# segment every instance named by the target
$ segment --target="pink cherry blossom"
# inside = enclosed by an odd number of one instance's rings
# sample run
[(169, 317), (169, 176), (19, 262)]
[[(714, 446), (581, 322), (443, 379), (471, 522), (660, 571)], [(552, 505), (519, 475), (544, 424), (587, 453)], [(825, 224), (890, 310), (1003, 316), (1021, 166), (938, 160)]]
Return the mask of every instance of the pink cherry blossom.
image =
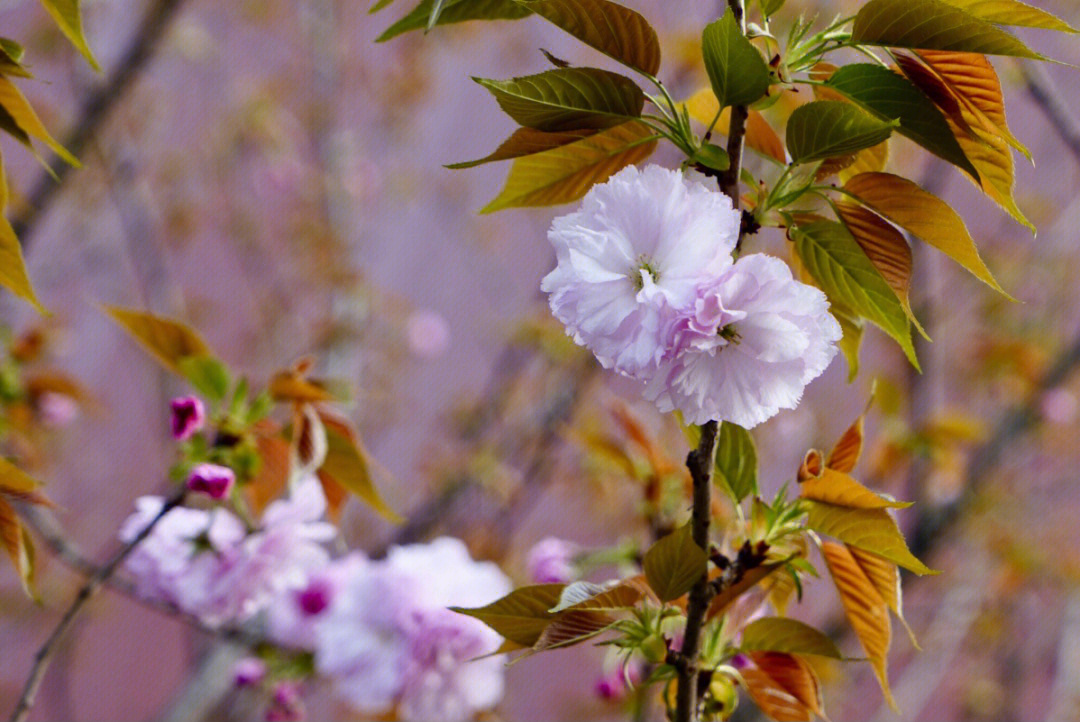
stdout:
[(591, 350), (603, 366), (645, 381), (659, 362), (671, 353), (665, 334), (679, 312), (694, 305), (703, 285), (709, 284), (732, 263), (731, 254), (738, 237), (741, 217), (727, 197), (685, 177), (682, 173), (652, 165), (641, 170), (631, 165), (590, 190), (576, 212), (555, 219), (547, 235), (556, 252), (557, 266), (542, 280), (541, 289), (550, 294), (550, 308), (577, 343)]
[(828, 303), (822, 291), (795, 280), (783, 260), (761, 254), (742, 257), (695, 300), (691, 310), (673, 323), (669, 332), (674, 353), (664, 361), (646, 386), (645, 397), (655, 401), (661, 411), (681, 410), (687, 423), (701, 424), (711, 420), (729, 421), (749, 429), (783, 410), (796, 407), (807, 384), (822, 373), (835, 356), (842, 329), (828, 311)]

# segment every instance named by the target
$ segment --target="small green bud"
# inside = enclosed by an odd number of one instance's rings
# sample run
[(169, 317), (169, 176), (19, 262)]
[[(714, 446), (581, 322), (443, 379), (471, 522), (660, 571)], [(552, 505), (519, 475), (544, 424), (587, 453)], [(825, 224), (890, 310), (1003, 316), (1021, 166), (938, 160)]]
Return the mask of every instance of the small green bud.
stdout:
[(661, 664), (666, 660), (668, 651), (667, 641), (659, 634), (654, 633), (642, 640), (639, 649), (643, 657), (649, 662), (655, 664)]

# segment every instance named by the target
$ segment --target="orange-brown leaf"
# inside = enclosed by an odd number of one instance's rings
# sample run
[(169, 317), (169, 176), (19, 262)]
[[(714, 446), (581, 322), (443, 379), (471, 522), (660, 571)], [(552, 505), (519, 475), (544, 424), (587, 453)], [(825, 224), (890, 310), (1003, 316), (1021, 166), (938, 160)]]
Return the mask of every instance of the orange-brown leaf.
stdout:
[(820, 451), (813, 449), (809, 449), (806, 453), (797, 473), (797, 480), (801, 483), (821, 475), (824, 469), (823, 459)]
[(942, 112), (953, 120), (961, 128), (970, 134), (970, 126), (962, 110), (960, 100), (942, 78), (932, 70), (914, 57), (901, 53), (896, 53), (895, 57), (900, 71), (929, 98)]
[(1014, 136), (1008, 126), (1000, 81), (990, 61), (983, 55), (977, 53), (931, 50), (918, 50), (917, 54), (946, 87), (950, 89), (960, 104), (969, 110), (983, 128), (998, 135), (1011, 145), (1030, 157), (1029, 151)]
[(14, 510), (5, 500), (0, 499), (0, 540), (18, 574), (26, 593), (30, 596), (34, 596), (33, 586), (34, 566), (32, 547), (19, 519)]
[(847, 546), (848, 550), (856, 561), (892, 612), (896, 615), (905, 628), (914, 647), (919, 648), (915, 635), (905, 620), (902, 610), (902, 592), (899, 571), (897, 565), (880, 556), (854, 546)]
[(871, 172), (858, 175), (845, 183), (844, 189), (872, 210), (947, 254), (981, 280), (997, 290), (1002, 290), (980, 257), (974, 242), (962, 219), (948, 204), (909, 180), (889, 173)]
[(891, 626), (888, 614), (888, 606), (846, 546), (826, 540), (822, 545), (822, 553), (839, 594), (846, 614), (874, 670), (886, 699), (890, 706), (897, 709), (889, 687), (886, 663), (891, 640)]
[(856, 241), (899, 299), (906, 313), (918, 329), (922, 331), (910, 307), (909, 294), (912, 272), (912, 254), (906, 240), (896, 228), (871, 211), (853, 203), (841, 202), (836, 204), (837, 213)]
[(826, 464), (830, 468), (840, 472), (849, 473), (854, 469), (861, 454), (864, 436), (865, 413), (862, 413), (852, 424), (841, 437), (831, 451)]
[(286, 440), (272, 433), (268, 429), (266, 433), (257, 433), (255, 441), (260, 463), (258, 470), (249, 483), (244, 486), (248, 502), (254, 512), (259, 515), (270, 502), (282, 495), (288, 483), (290, 468), (290, 445)]
[(824, 716), (818, 679), (810, 666), (798, 656), (781, 652), (750, 652), (746, 654), (753, 662), (755, 667), (745, 669), (741, 672), (749, 693), (761, 710), (775, 720), (810, 721), (814, 714)]

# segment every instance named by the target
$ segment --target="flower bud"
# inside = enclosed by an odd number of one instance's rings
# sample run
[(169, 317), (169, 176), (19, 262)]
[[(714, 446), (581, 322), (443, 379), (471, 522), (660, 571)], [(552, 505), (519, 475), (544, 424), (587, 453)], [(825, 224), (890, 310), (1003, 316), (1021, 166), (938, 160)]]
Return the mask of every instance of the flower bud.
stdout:
[(189, 439), (202, 428), (205, 422), (205, 407), (201, 400), (193, 396), (175, 398), (170, 402), (171, 414), (171, 429), (174, 439), (181, 441)]
[(526, 563), (529, 574), (536, 584), (567, 583), (575, 579), (577, 575), (573, 562), (573, 557), (578, 553), (579, 549), (577, 545), (571, 542), (554, 537), (547, 537), (534, 545), (528, 553)]
[(187, 488), (194, 492), (205, 494), (214, 499), (219, 500), (228, 496), (235, 482), (235, 475), (232, 469), (220, 465), (209, 463), (203, 463), (193, 466), (187, 481)]
[(642, 655), (648, 662), (655, 664), (661, 664), (667, 659), (668, 649), (667, 641), (660, 635), (654, 633), (643, 640), (639, 648)]
[(709, 692), (713, 705), (721, 719), (726, 719), (736, 707), (738, 700), (737, 690), (731, 678), (723, 674), (714, 674), (709, 686)]

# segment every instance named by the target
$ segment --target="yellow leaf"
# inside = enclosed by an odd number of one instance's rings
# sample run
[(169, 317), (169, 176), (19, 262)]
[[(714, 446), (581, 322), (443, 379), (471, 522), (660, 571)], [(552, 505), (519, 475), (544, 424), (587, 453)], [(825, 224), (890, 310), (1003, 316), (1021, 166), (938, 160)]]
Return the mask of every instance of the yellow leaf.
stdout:
[(875, 267), (895, 293), (908, 317), (919, 332), (926, 336), (925, 332), (914, 315), (910, 306), (909, 294), (912, 272), (912, 254), (907, 242), (899, 231), (874, 213), (854, 203), (841, 202), (836, 204), (837, 214)]
[(819, 683), (816, 675), (808, 664), (797, 656), (780, 652), (750, 652), (746, 655), (753, 661), (754, 666), (739, 670), (750, 696), (764, 713), (778, 722), (809, 722), (814, 714), (824, 716)]
[(1028, 27), (1074, 33), (1078, 32), (1066, 22), (1047, 12), (1017, 0), (943, 0), (947, 3), (962, 9), (975, 17), (997, 24)]
[(831, 302), (830, 310), (840, 326), (843, 334), (838, 346), (843, 354), (848, 365), (848, 383), (853, 382), (857, 376), (859, 368), (859, 353), (865, 325), (863, 320), (859, 318), (856, 314), (845, 307), (835, 302)]
[(837, 505), (815, 500), (806, 500), (807, 523), (810, 528), (827, 535), (832, 536), (846, 543), (880, 555), (919, 575), (938, 574), (912, 555), (896, 523), (886, 510), (881, 508), (856, 508)]
[(868, 509), (905, 508), (911, 506), (910, 502), (891, 501), (873, 492), (845, 473), (826, 467), (819, 476), (810, 478), (800, 484), (800, 494), (802, 498), (853, 509)]
[(272, 397), (278, 401), (287, 401), (299, 403), (309, 403), (334, 400), (334, 396), (317, 382), (306, 378), (294, 370), (285, 370), (274, 375), (269, 382), (267, 389)]
[(834, 446), (829, 455), (826, 466), (839, 472), (850, 473), (856, 465), (861, 454), (864, 436), (865, 411), (852, 424), (844, 433)]
[(594, 184), (602, 182), (622, 168), (643, 160), (654, 151), (656, 144), (654, 133), (647, 125), (638, 121), (630, 121), (556, 148), (515, 159), (504, 187), (497, 197), (479, 212), (488, 213), (510, 207), (545, 206), (571, 202), (584, 196)]
[(52, 17), (62, 32), (95, 70), (101, 69), (87, 44), (83, 31), (79, 0), (39, 0)]
[(195, 356), (213, 355), (211, 350), (198, 333), (182, 323), (146, 312), (105, 305), (102, 309), (133, 338), (170, 371), (182, 376), (179, 363), (182, 359)]
[(845, 545), (825, 540), (821, 550), (840, 597), (847, 616), (876, 674), (886, 700), (893, 709), (898, 709), (890, 691), (887, 674), (887, 656), (891, 641), (891, 627), (887, 605)]
[(19, 90), (7, 77), (0, 75), (0, 105), (12, 118), (20, 129), (29, 136), (41, 140), (68, 163), (76, 167), (80, 165), (77, 159), (72, 155), (50, 135), (25, 97)]
[(862, 173), (883, 171), (888, 163), (889, 155), (889, 141), (885, 141), (877, 145), (864, 149), (856, 154), (851, 165), (838, 171), (838, 177), (841, 183), (845, 183), (853, 177)]
[(38, 490), (41, 486), (40, 482), (4, 458), (0, 457), (0, 493), (12, 495), (27, 501), (39, 503), (45, 503), (44, 497), (39, 496)]
[(847, 550), (880, 595), (890, 610), (894, 613), (904, 626), (915, 648), (920, 649), (914, 634), (904, 618), (902, 610), (902, 592), (898, 567), (882, 557), (855, 547), (848, 546)]
[[(749, 110), (745, 139), (747, 146), (765, 157), (771, 158), (782, 164), (787, 164), (786, 152), (782, 140), (761, 113), (755, 110)], [(707, 128), (713, 121), (719, 109), (719, 104), (711, 88), (703, 88), (686, 101), (687, 110), (692, 117)], [(725, 108), (716, 123), (713, 131), (726, 135), (730, 125), (730, 108)]]
[(400, 523), (401, 517), (385, 503), (375, 486), (371, 476), (366, 452), (358, 435), (347, 422), (324, 411), (320, 411), (319, 416), (325, 428), (327, 445), (326, 457), (319, 470), (343, 487), (363, 500), (382, 516), (391, 522)]
[(973, 138), (967, 136), (951, 119), (945, 117), (965, 154), (980, 174), (980, 181), (976, 184), (980, 189), (1018, 222), (1025, 226), (1034, 234), (1037, 230), (1017, 206), (1013, 193), (1015, 182), (1015, 165), (1008, 143), (995, 134), (978, 127), (972, 126), (972, 133), (977, 137)]
[(943, 201), (911, 181), (892, 174), (876, 172), (860, 174), (847, 182), (843, 188), (866, 206), (943, 252), (992, 288), (1004, 293), (980, 257), (974, 242), (960, 216)]

